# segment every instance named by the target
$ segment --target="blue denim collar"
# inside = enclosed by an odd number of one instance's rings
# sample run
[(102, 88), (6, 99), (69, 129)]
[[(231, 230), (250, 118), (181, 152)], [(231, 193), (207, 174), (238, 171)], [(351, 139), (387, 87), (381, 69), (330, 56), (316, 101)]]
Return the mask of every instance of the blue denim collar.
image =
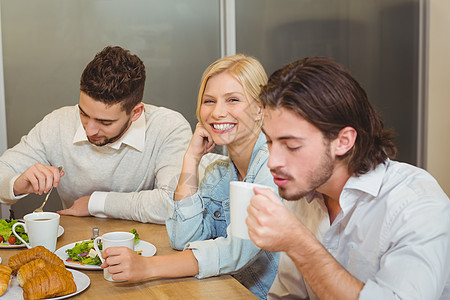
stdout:
[[(211, 185), (211, 190), (210, 195), (214, 198), (212, 199), (223, 201), (229, 199), (229, 186), (228, 181), (238, 181), (237, 170), (233, 162), (229, 159), (228, 161), (217, 162), (216, 168), (220, 169), (219, 176), (215, 182), (209, 182)], [(260, 164), (261, 164), (260, 160), (262, 159), (266, 160), (268, 158), (264, 155), (258, 154), (261, 152), (267, 152), (266, 140), (265, 135), (261, 132), (258, 137), (253, 149), (247, 173), (247, 176), (242, 180), (244, 181), (253, 182), (256, 175), (259, 171), (261, 167)]]

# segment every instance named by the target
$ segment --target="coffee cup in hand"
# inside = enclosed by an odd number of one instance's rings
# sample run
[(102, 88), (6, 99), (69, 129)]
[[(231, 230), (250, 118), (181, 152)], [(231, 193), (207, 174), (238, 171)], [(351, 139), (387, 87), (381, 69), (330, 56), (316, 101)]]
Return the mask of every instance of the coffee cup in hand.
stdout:
[[(126, 247), (134, 251), (134, 234), (129, 232), (110, 232), (98, 237), (94, 239), (94, 248), (103, 264), (106, 261), (102, 257), (98, 245), (101, 240), (102, 246), (102, 251), (110, 247)], [(108, 270), (108, 268), (104, 268), (104, 278), (109, 281), (118, 282), (112, 279), (112, 276)]]
[(266, 188), (270, 189), (275, 192), (275, 189), (271, 187), (259, 184), (237, 181), (231, 181), (230, 184), (230, 217), (231, 235), (243, 239), (250, 239), (248, 233), (248, 228), (246, 224), (246, 219), (248, 215), (247, 208), (250, 203), (250, 199), (255, 195), (253, 190), (255, 187), (260, 188)]

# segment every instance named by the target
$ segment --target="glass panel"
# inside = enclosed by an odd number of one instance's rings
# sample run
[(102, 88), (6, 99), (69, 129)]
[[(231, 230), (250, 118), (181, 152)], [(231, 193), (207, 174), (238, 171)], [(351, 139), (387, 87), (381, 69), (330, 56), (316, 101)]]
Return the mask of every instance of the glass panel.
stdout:
[[(20, 139), (26, 133), (49, 112), (59, 107), (79, 103), (79, 81), (81, 73), (90, 60), (107, 45), (119, 45), (138, 55), (145, 63), (147, 70), (147, 82), (144, 97), (144, 102), (166, 107), (182, 112), (193, 127), (196, 123), (196, 98), (201, 76), (205, 68), (220, 56), (219, 13), (219, 1), (203, 0), (126, 0), (80, 0), (76, 1), (40, 0), (2, 1), (1, 5), (6, 103), (8, 147), (14, 146)], [(35, 208), (36, 204), (31, 204), (25, 209), (27, 202), (40, 203), (42, 196), (34, 202), (31, 195), (14, 206), (18, 216)], [(50, 210), (58, 208), (59, 202), (50, 200), (46, 207)]]
[(245, 0), (236, 2), (236, 51), (255, 56), (260, 59), (269, 74), (287, 63), (306, 56), (330, 56), (345, 65), (365, 88), (370, 100), (384, 118), (386, 128), (394, 128), (396, 134), (396, 143), (399, 149), (398, 159), (407, 162), (416, 163), (418, 89), (417, 84), (418, 71), (419, 7), (419, 0), (370, 0), (365, 1), (355, 0)]
[(144, 102), (167, 107), (183, 112), (192, 124), (195, 124), (195, 112), (197, 88), (204, 68), (220, 56), (219, 23), (219, 8), (218, 1), (202, 0), (192, 0), (188, 2), (181, 0), (160, 1), (154, 0), (109, 0), (105, 1), (97, 0), (70, 1), (50, 0), (5, 1), (1, 1), (6, 102), (9, 147), (17, 143), (21, 135), (26, 134), (36, 122), (53, 109), (77, 103), (79, 94), (79, 79), (83, 69), (96, 53), (108, 45), (119, 45), (138, 55), (144, 62), (147, 68), (148, 78), (144, 98)]

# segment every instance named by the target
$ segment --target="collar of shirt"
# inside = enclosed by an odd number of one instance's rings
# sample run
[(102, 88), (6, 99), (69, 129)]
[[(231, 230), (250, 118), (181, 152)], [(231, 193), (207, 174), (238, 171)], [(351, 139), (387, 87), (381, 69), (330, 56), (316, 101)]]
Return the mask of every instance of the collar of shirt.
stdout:
[(390, 161), (389, 159), (383, 163), (379, 164), (376, 168), (366, 173), (359, 176), (351, 176), (344, 186), (343, 190), (341, 193), (339, 201), (344, 215), (348, 212), (352, 210), (356, 203), (360, 201), (369, 201), (377, 197), (381, 188), (384, 176)]
[[(256, 142), (253, 148), (246, 177), (242, 180), (245, 182), (253, 182), (254, 179), (259, 171), (260, 167), (257, 166), (261, 163), (259, 161), (254, 159), (258, 156), (260, 149), (264, 146), (266, 146), (267, 142), (265, 135), (261, 132), (260, 132)], [(238, 171), (232, 160), (230, 159), (231, 164), (231, 168), (232, 168), (234, 172), (231, 176), (233, 176), (231, 180), (236, 181), (238, 180)], [(267, 157), (263, 156), (262, 158), (266, 160), (267, 160)]]
[(249, 164), (249, 166), (251, 166), (257, 154), (262, 147), (267, 144), (267, 141), (265, 135), (261, 132), (260, 132), (254, 147)]
[[(128, 145), (132, 147), (141, 152), (144, 150), (145, 144), (145, 131), (146, 125), (145, 114), (144, 110), (141, 115), (137, 120), (133, 122), (123, 136), (118, 140), (112, 143), (105, 145), (111, 148), (118, 150), (123, 143)], [(84, 142), (88, 141), (85, 131), (80, 121), (80, 124), (74, 136), (73, 140), (73, 144)]]
[[(380, 164), (374, 169), (362, 175), (350, 177), (344, 186), (343, 190), (340, 197), (340, 204), (343, 211), (345, 213), (350, 210), (358, 199), (361, 199), (361, 194), (370, 195), (373, 197), (377, 196), (381, 187), (383, 179), (390, 161), (388, 158), (384, 163)], [(324, 210), (326, 211), (327, 209), (324, 202), (323, 195), (316, 191), (313, 191), (305, 196), (306, 201), (310, 203), (314, 200), (318, 201)]]
[(383, 179), (390, 161), (388, 158), (384, 163), (379, 164), (376, 168), (364, 174), (357, 177), (355, 176), (350, 177), (345, 185), (343, 190), (349, 189), (358, 190), (362, 191), (375, 197), (377, 196), (381, 187)]

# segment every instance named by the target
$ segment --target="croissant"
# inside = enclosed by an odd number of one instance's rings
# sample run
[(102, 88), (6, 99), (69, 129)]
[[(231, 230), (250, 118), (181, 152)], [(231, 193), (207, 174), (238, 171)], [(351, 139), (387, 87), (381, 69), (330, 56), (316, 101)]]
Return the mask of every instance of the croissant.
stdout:
[(23, 251), (9, 258), (9, 266), (12, 270), (12, 274), (15, 275), (21, 266), (35, 259), (40, 258), (51, 264), (60, 266), (64, 267), (64, 263), (58, 256), (51, 252), (43, 246), (36, 246), (36, 247)]
[(6, 290), (8, 286), (10, 279), (10, 278), (12, 271), (10, 267), (4, 265), (0, 265), (0, 296), (2, 296)]
[(71, 272), (54, 266), (55, 265), (50, 265), (44, 269), (41, 269), (34, 277), (26, 281), (23, 286), (23, 297), (25, 300), (30, 299), (39, 299), (55, 297), (67, 295), (76, 292), (77, 288)]
[[(42, 269), (54, 267), (57, 271), (62, 273), (67, 271), (64, 267), (53, 265), (48, 263), (44, 260), (40, 258), (33, 260), (25, 264), (20, 267), (17, 273), (17, 281), (18, 283), (22, 288), (25, 283), (26, 282), (37, 275)], [(70, 275), (73, 275), (70, 273), (69, 271)]]

